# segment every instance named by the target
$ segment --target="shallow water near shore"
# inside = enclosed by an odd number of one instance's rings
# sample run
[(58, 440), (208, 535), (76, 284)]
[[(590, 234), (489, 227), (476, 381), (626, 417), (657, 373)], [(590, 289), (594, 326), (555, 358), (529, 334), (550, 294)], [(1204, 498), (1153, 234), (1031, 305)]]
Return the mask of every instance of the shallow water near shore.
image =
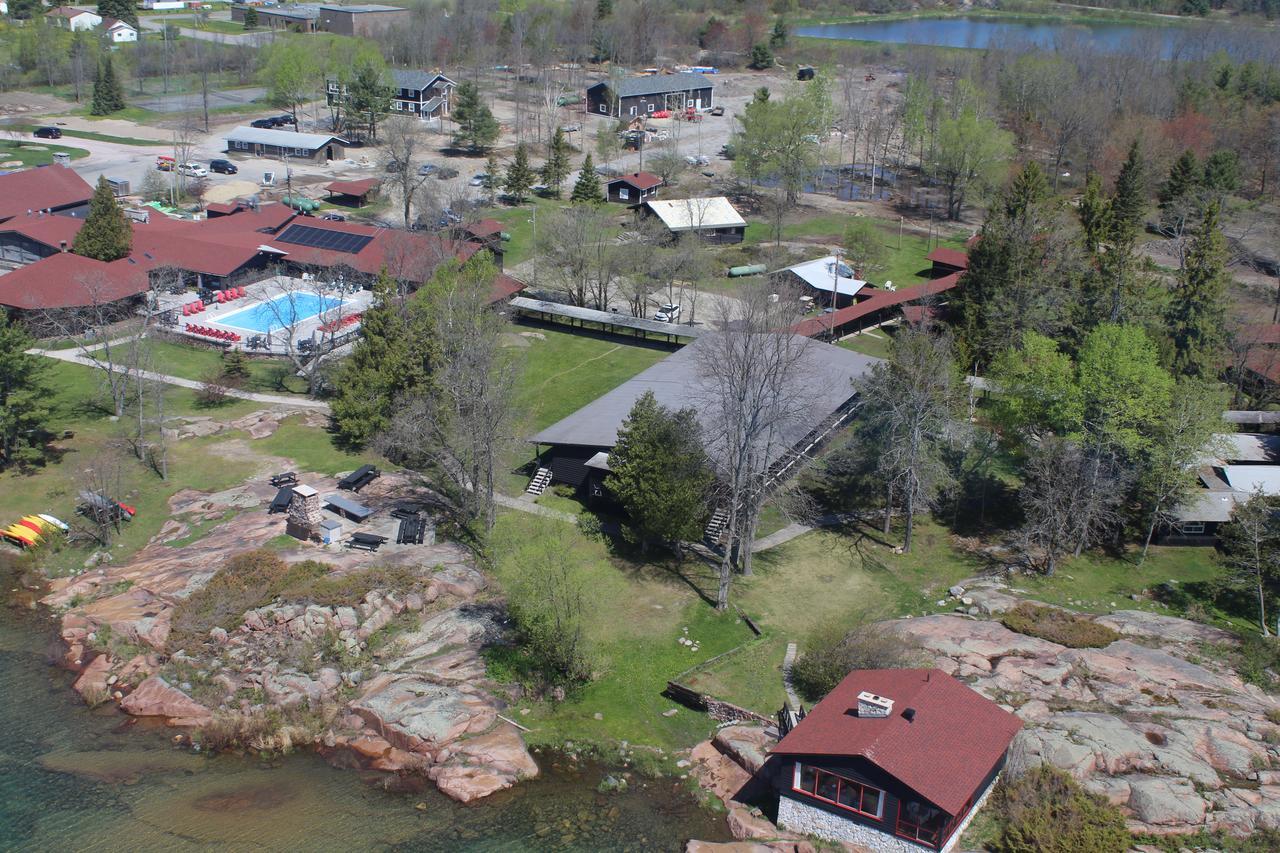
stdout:
[[(602, 795), (595, 790), (608, 768), (543, 752), (536, 756), (544, 775), (474, 805), (462, 806), (437, 793), (428, 782), (421, 790), (392, 792), (369, 782), (357, 771), (336, 769), (311, 752), (275, 759), (229, 755), (207, 757), (172, 747), (170, 730), (135, 725), (111, 706), (90, 711), (73, 694), (68, 676), (47, 664), (47, 651), (55, 635), (52, 622), (26, 609), (0, 607), (0, 809), (0, 850), (48, 851), (329, 850), (473, 850), (478, 851), (569, 850), (679, 850), (687, 839), (729, 840), (723, 818), (701, 809), (677, 779), (634, 779), (627, 793)], [(6, 604), (14, 578), (4, 577)]]

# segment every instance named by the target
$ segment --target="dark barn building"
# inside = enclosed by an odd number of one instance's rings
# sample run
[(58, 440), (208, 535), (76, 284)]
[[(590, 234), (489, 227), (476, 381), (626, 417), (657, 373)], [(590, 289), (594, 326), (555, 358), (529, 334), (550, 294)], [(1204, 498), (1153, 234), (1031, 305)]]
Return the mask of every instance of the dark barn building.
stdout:
[(683, 72), (673, 74), (623, 78), (619, 80), (607, 80), (594, 84), (586, 90), (587, 111), (593, 114), (617, 117), (635, 117), (665, 110), (682, 111), (688, 108), (702, 110), (712, 108), (713, 83), (703, 74)]
[(1010, 744), (1022, 725), (1017, 717), (940, 670), (936, 669), (855, 670), (803, 718), (771, 752), (771, 759), (760, 772), (770, 776), (779, 794), (778, 824), (786, 829), (876, 851), (951, 850), (1004, 767)]

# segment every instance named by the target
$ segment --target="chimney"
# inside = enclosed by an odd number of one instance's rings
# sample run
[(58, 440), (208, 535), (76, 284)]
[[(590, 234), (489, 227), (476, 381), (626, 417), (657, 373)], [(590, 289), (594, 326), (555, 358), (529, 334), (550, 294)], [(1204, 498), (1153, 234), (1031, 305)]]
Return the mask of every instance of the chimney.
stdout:
[(916, 714), (916, 709), (909, 707), (904, 710), (902, 716), (909, 724), (914, 721)]
[(313, 487), (303, 484), (293, 487), (293, 494), (288, 510), (286, 529), (288, 535), (306, 541), (316, 538), (319, 534), (319, 525), (322, 518), (320, 495)]
[(857, 714), (861, 718), (886, 718), (891, 714), (893, 706), (893, 700), (867, 691), (863, 691), (858, 694)]
[(66, 240), (60, 240), (60, 252), (65, 253), (68, 251), (68, 245)]

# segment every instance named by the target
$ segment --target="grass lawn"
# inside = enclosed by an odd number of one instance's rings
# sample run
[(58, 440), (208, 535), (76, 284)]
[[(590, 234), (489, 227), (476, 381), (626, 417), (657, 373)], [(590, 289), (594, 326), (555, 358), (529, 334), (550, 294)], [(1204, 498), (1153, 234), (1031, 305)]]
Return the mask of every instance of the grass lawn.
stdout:
[(304, 426), (300, 419), (291, 418), (282, 422), (274, 434), (266, 438), (254, 442), (254, 446), (267, 453), (293, 459), (299, 466), (298, 471), (313, 471), (332, 476), (340, 472), (351, 471), (365, 464), (383, 464), (383, 460), (375, 454), (369, 451), (359, 454), (350, 453), (334, 445), (331, 435), (326, 431)]
[[(89, 156), (89, 152), (83, 149), (48, 143), (44, 140), (0, 140), (0, 163), (7, 163), (11, 161), (17, 161), (24, 167), (48, 165), (54, 163), (54, 153), (66, 153), (75, 161)], [(12, 165), (3, 168), (14, 168)]]
[[(167, 144), (166, 140), (132, 138), (117, 136), (89, 131), (85, 131), (67, 128), (61, 128), (62, 136), (66, 138), (78, 138), (134, 146), (154, 146)], [(38, 126), (33, 124), (11, 124), (4, 127), (7, 129), (30, 132)]]
[[(562, 703), (520, 703), (532, 712), (515, 718), (534, 731), (527, 738), (536, 743), (627, 741), (631, 743), (672, 749), (691, 746), (714, 730), (714, 722), (704, 714), (685, 709), (661, 695), (668, 681), (697, 664), (750, 640), (753, 634), (735, 614), (718, 614), (680, 576), (675, 565), (638, 565), (610, 555), (603, 543), (583, 537), (574, 529), (569, 529), (568, 540), (585, 573), (589, 598), (584, 628), (598, 678)], [(496, 536), (500, 539), (529, 537), (551, 521), (515, 513), (503, 513)], [(684, 635), (700, 644), (697, 653), (676, 640)], [(673, 707), (679, 709), (673, 716), (662, 716)]]
[[(228, 435), (172, 443), (169, 456), (169, 480), (163, 481), (118, 446), (124, 425), (112, 422), (105, 411), (93, 405), (100, 384), (96, 370), (87, 367), (50, 360), (47, 376), (53, 413), (49, 426), (51, 431), (73, 430), (75, 437), (54, 442), (55, 451), (44, 464), (28, 471), (8, 470), (0, 473), (0, 520), (46, 511), (70, 523), (73, 519), (79, 471), (108, 459), (120, 459), (122, 491), (118, 499), (137, 506), (139, 512), (112, 547), (122, 557), (145, 544), (168, 518), (167, 501), (178, 490), (189, 488), (211, 491), (230, 487), (252, 473), (253, 461), (233, 459), (211, 451), (216, 443), (228, 440)], [(63, 574), (80, 565), (93, 548), (63, 546), (40, 557), (49, 574)], [(193, 393), (185, 389), (166, 389), (167, 413), (171, 416), (210, 413), (197, 405)], [(259, 405), (246, 401), (237, 401), (217, 410), (219, 418), (230, 419), (254, 410)]]
[[(165, 340), (151, 340), (150, 346), (154, 362), (153, 369), (157, 372), (197, 381), (203, 380), (223, 365), (221, 351), (204, 347), (192, 346)], [(281, 394), (306, 394), (306, 382), (295, 376), (291, 365), (283, 359), (248, 357), (247, 362), (250, 374), (239, 388), (246, 391)]]
[(872, 330), (853, 335), (838, 342), (837, 346), (866, 355), (881, 358), (888, 358), (890, 353), (891, 336), (882, 329)]
[[(504, 244), (504, 265), (511, 268), (533, 257), (534, 239), (533, 210), (537, 210), (538, 228), (547, 227), (550, 221), (548, 214), (566, 205), (570, 186), (566, 184), (562, 199), (550, 199), (534, 196), (519, 207), (511, 207), (501, 204), (495, 207), (485, 209), (477, 213), (477, 218), (491, 218), (502, 223), (504, 232), (510, 235), (510, 240)], [(621, 216), (624, 209), (616, 205), (602, 206), (599, 211), (602, 216)], [(621, 233), (620, 226), (613, 233)]]

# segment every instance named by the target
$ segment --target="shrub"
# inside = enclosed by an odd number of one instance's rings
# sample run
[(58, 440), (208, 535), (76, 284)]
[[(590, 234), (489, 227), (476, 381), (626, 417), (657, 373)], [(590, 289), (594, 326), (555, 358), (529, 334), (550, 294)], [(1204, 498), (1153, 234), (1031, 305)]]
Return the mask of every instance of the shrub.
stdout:
[(1130, 848), (1132, 841), (1121, 812), (1104, 798), (1085, 790), (1065, 772), (1042, 764), (1015, 779), (1004, 778), (993, 793), (992, 803), (1000, 831), (992, 847), (999, 853), (1123, 853)]
[(299, 582), (281, 589), (280, 595), (291, 600), (307, 600), (325, 606), (335, 606), (353, 604), (362, 600), (372, 589), (384, 589), (398, 592), (407, 591), (417, 583), (419, 578), (413, 569), (405, 566), (390, 567), (375, 567), (339, 576), (322, 575), (299, 578)]
[(832, 625), (818, 631), (805, 646), (805, 651), (793, 663), (791, 673), (793, 687), (807, 700), (816, 702), (822, 698), (853, 670), (905, 667), (920, 664), (923, 658), (919, 647), (912, 639), (869, 623), (842, 634), (839, 625)]
[(1121, 638), (1117, 632), (1086, 617), (1055, 608), (1024, 602), (1002, 616), (1002, 624), (1011, 630), (1026, 635), (1040, 638), (1072, 648), (1103, 647)]
[(195, 394), (197, 403), (204, 407), (215, 407), (225, 404), (230, 399), (230, 392), (235, 386), (234, 378), (226, 375), (219, 366), (208, 372), (203, 378), (200, 385)]
[(538, 679), (549, 685), (572, 685), (589, 681), (592, 665), (585, 634), (584, 615), (590, 609), (589, 588), (578, 554), (560, 525), (547, 527), (540, 535), (522, 542), (502, 557), (508, 608), (524, 659)]
[(276, 552), (266, 549), (258, 549), (233, 556), (204, 586), (179, 604), (173, 612), (168, 647), (194, 650), (206, 641), (211, 630), (216, 627), (234, 631), (246, 611), (270, 603), (281, 591), (327, 574), (329, 566), (311, 560), (293, 564), (286, 563)]
[(1239, 637), (1239, 644), (1235, 659), (1235, 667), (1243, 680), (1274, 693), (1279, 685), (1275, 674), (1280, 671), (1280, 640), (1255, 634), (1247, 634)]

